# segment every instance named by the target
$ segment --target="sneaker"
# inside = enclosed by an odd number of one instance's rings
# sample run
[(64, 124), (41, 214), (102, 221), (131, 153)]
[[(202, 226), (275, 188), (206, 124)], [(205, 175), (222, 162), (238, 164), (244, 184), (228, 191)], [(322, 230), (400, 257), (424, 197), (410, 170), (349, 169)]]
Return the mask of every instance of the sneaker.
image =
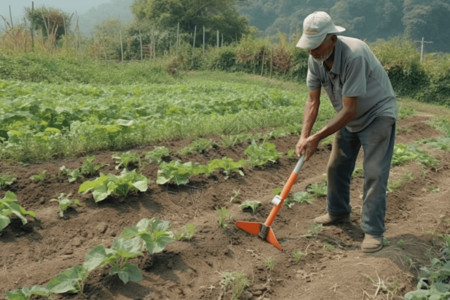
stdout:
[(328, 225), (337, 223), (350, 222), (350, 214), (341, 215), (339, 216), (334, 216), (327, 213), (323, 215), (315, 218), (313, 221), (313, 223), (317, 224)]
[(365, 234), (365, 236), (361, 246), (362, 251), (366, 253), (371, 253), (376, 252), (382, 249), (383, 247), (383, 240), (381, 236), (373, 236), (369, 234)]

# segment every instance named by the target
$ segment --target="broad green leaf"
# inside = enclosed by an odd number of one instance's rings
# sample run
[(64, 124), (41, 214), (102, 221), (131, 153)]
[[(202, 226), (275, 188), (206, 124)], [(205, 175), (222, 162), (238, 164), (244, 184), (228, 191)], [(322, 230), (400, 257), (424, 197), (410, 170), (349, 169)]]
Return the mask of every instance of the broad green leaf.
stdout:
[(123, 258), (133, 258), (142, 255), (142, 254), (141, 250), (142, 246), (141, 238), (137, 237), (130, 239), (119, 238), (121, 237), (114, 239), (113, 244), (110, 248), (114, 250)]
[(22, 289), (18, 289), (11, 291), (7, 291), (6, 294), (6, 299), (9, 300), (27, 300), (29, 299), (29, 295), (25, 295)]
[(90, 191), (91, 189), (95, 189), (98, 187), (105, 185), (105, 181), (106, 183), (108, 179), (108, 176), (101, 174), (100, 177), (92, 181), (87, 181), (81, 184), (79, 188), (78, 193), (86, 193)]
[(83, 284), (86, 280), (89, 273), (88, 269), (85, 266), (79, 265), (68, 269), (59, 274), (50, 281), (47, 285), (47, 287), (51, 292), (60, 294), (65, 293), (77, 293), (81, 292)]
[[(8, 216), (2, 215), (0, 214), (0, 231), (7, 227), (10, 223), (10, 218)], [(1, 210), (0, 212), (1, 213)]]
[(86, 267), (89, 272), (93, 270), (99, 266), (103, 264), (108, 256), (103, 245), (99, 245), (95, 247), (90, 251), (90, 252), (86, 254), (85, 259), (85, 261), (83, 265)]
[(135, 182), (134, 181), (133, 186), (141, 192), (146, 192), (148, 188), (148, 185), (147, 180), (142, 180), (140, 181)]
[(122, 281), (126, 284), (130, 281), (134, 281), (134, 282), (142, 280), (143, 278), (142, 274), (138, 267), (129, 263), (126, 263), (121, 269), (120, 267), (116, 265), (111, 268), (109, 274), (113, 275), (117, 274)]

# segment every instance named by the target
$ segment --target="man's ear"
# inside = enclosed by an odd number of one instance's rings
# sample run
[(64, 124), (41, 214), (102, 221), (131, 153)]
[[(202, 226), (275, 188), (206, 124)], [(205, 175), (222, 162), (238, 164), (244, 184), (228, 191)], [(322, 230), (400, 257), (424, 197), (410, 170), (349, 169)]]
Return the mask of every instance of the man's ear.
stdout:
[(333, 46), (336, 45), (337, 41), (337, 35), (333, 35), (332, 34), (331, 39)]

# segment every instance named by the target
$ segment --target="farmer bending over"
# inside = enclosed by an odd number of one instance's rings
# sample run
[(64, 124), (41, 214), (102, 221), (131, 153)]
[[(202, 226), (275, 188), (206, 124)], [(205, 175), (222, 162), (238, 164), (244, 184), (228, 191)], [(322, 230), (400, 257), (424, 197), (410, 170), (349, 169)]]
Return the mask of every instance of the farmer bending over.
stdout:
[[(296, 155), (305, 154), (306, 161), (313, 155), (320, 141), (336, 132), (327, 169), (328, 186), (327, 197), (328, 213), (314, 219), (314, 223), (326, 225), (350, 220), (350, 182), (359, 150), (362, 146), (364, 154), (364, 190), (361, 221), (365, 236), (361, 246), (362, 252), (375, 252), (383, 247), (382, 236), (385, 231), (386, 191), (394, 145), (397, 114), (396, 100), (393, 89), (387, 74), (380, 63), (366, 43), (358, 39), (335, 35), (342, 32), (346, 29), (335, 25), (328, 13), (319, 11), (311, 14), (305, 18), (303, 25), (303, 33), (296, 47), (307, 49), (310, 54), (308, 64), (307, 83), (309, 94), (305, 107), (303, 125), (301, 135), (296, 147)], [(324, 88), (336, 111), (335, 115), (323, 128), (311, 135), (312, 129), (318, 115), (322, 88)]]

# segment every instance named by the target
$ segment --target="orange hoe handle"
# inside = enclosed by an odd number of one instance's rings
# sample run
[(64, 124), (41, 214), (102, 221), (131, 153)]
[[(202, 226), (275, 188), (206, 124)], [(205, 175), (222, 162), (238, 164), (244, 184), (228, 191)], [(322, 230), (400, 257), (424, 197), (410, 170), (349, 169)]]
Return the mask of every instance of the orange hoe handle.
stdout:
[(269, 226), (272, 224), (276, 216), (281, 208), (291, 189), (296, 180), (297, 180), (299, 172), (304, 162), (305, 157), (303, 154), (298, 161), (295, 167), (288, 180), (284, 186), (280, 195), (281, 200), (279, 204), (275, 206), (274, 206), (266, 220), (264, 224), (264, 225)]

